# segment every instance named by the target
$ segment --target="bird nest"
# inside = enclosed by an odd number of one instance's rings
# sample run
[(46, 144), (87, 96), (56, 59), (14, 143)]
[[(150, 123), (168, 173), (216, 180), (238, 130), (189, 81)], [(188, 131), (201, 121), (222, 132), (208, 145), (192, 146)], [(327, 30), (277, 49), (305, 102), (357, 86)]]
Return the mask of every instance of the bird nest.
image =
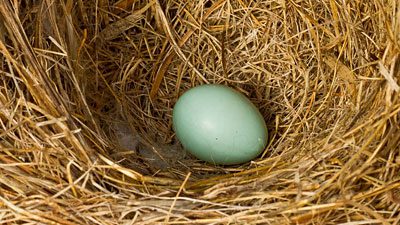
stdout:
[[(399, 80), (400, 76), (400, 3), (395, 0), (348, 1), (206, 0), (199, 1), (167, 0), (74, 1), (70, 0), (10, 1), (0, 2), (0, 224), (315, 224), (400, 224), (400, 183)], [(248, 163), (232, 166), (216, 166), (197, 160), (182, 148), (172, 130), (172, 109), (179, 96), (189, 88), (206, 83), (215, 83), (227, 85), (246, 95), (259, 109), (267, 124), (269, 132), (269, 144), (260, 156)]]

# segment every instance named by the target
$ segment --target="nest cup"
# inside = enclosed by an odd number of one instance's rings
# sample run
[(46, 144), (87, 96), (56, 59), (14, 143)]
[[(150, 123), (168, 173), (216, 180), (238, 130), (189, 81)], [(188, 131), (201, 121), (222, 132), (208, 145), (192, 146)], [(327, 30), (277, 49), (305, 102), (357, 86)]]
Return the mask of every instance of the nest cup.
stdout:
[[(399, 80), (400, 74), (400, 5), (397, 0), (379, 1), (224, 1), (163, 1), (159, 0), (81, 1), (42, 1), (1, 1), (0, 9), (0, 224), (40, 223), (45, 224), (346, 224), (399, 224), (400, 184)], [(217, 166), (200, 161), (184, 151), (176, 139), (172, 127), (172, 109), (179, 96), (188, 89), (206, 83), (224, 84), (246, 95), (259, 109), (267, 123), (269, 134), (269, 144), (260, 156), (248, 163), (231, 166)]]

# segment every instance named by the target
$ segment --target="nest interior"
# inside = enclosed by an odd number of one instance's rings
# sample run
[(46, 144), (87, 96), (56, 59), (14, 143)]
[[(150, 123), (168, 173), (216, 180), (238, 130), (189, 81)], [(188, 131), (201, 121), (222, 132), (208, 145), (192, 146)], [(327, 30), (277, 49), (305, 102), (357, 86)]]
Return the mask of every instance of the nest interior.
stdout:
[[(45, 224), (343, 224), (400, 224), (400, 183), (399, 80), (400, 76), (400, 3), (396, 0), (347, 1), (333, 0), (310, 1), (304, 0), (200, 0), (196, 1), (174, 0), (125, 0), (113, 1), (33, 0), (10, 1), (0, 1), (0, 224), (40, 223)], [(270, 143), (259, 157), (246, 164), (231, 166), (216, 166), (199, 161), (186, 152), (177, 141), (172, 128), (172, 108), (180, 95), (192, 87), (207, 83), (215, 83), (227, 85), (243, 93), (259, 108), (267, 123)]]

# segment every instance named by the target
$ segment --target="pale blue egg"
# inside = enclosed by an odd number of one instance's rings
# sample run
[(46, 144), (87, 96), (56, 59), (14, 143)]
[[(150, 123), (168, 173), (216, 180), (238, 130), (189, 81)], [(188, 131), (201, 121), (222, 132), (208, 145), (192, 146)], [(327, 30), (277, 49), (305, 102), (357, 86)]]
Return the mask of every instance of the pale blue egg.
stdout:
[(229, 165), (247, 162), (258, 156), (264, 149), (267, 143), (267, 136), (268, 132), (264, 119), (257, 108), (242, 94), (237, 91), (226, 86), (213, 84), (211, 85), (202, 85), (191, 89), (183, 94), (178, 100), (174, 107), (173, 114), (173, 127), (178, 138), (186, 150), (195, 156), (200, 159), (214, 164)]

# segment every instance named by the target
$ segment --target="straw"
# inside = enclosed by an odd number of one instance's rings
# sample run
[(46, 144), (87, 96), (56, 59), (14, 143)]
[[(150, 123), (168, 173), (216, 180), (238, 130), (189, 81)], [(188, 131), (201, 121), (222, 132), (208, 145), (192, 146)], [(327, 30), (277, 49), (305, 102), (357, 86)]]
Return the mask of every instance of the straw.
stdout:
[[(330, 0), (314, 1), (234, 0), (170, 1), (153, 0), (85, 1), (12, 1), (2, 0), (0, 7), (0, 224), (329, 224), (399, 224), (400, 190), (399, 74), (400, 62), (400, 4), (397, 0), (345, 1)], [(261, 155), (252, 161), (241, 165), (217, 166), (200, 161), (185, 151), (176, 139), (172, 126), (172, 109), (180, 95), (191, 88), (204, 83), (217, 83), (229, 86), (243, 93), (260, 109), (269, 129), (269, 144)]]

